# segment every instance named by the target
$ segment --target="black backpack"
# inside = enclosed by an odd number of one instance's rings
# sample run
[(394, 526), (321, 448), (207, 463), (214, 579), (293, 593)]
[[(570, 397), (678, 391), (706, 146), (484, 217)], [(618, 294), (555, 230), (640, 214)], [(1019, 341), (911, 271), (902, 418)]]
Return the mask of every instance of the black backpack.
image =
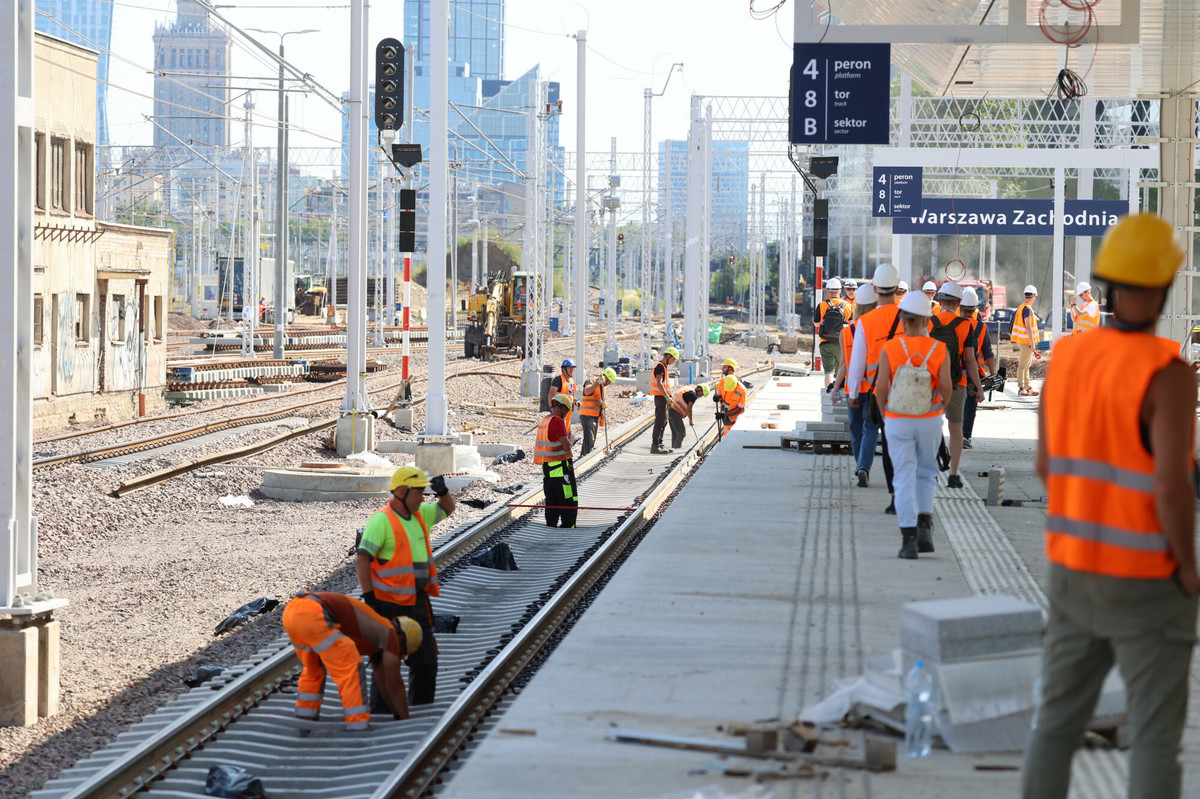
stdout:
[(828, 341), (836, 340), (840, 336), (841, 330), (846, 326), (846, 318), (840, 305), (831, 303), (825, 313), (821, 320), (818, 332), (819, 337), (823, 340)]
[(964, 353), (960, 348), (960, 342), (955, 330), (962, 323), (969, 323), (969, 319), (957, 315), (948, 325), (935, 316), (931, 318), (932, 326), (931, 337), (946, 345), (949, 360), (952, 386), (957, 386), (964, 373)]

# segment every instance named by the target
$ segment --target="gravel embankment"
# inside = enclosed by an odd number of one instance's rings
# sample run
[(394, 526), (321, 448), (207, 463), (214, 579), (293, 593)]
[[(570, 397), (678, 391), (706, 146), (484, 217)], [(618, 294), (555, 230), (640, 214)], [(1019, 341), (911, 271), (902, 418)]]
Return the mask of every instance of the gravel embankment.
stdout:
[[(263, 595), (287, 598), (301, 588), (322, 587), (349, 591), (355, 588), (348, 552), (356, 531), (384, 500), (299, 504), (272, 501), (259, 492), (262, 470), (338, 458), (324, 446), (327, 432), (301, 437), (269, 452), (170, 481), (118, 500), (109, 494), (114, 485), (138, 475), (274, 435), (284, 428), (244, 429), (218, 442), (194, 441), (179, 450), (120, 466), (72, 465), (34, 474), (35, 505), (39, 524), (39, 582), (72, 602), (55, 616), (62, 622), (62, 688), (60, 713), (30, 728), (0, 728), (0, 797), (23, 797), (183, 691), (199, 665), (234, 665), (280, 634), (278, 609), (215, 640), (215, 626), (241, 604)], [(520, 398), (518, 379), (471, 374), (447, 381), (451, 430), (476, 429), (476, 441), (515, 443), (530, 453), (538, 414), (534, 398)], [(36, 447), (38, 455), (91, 448), (292, 404), (302, 399), (282, 395), (267, 402), (125, 428)], [(529, 458), (516, 464), (484, 465), (497, 473), (500, 486), (540, 481), (540, 471)], [(608, 413), (614, 427), (653, 410), (651, 401), (634, 404), (618, 398), (610, 393)], [(732, 343), (713, 347), (716, 360), (735, 356), (745, 371), (769, 357)], [(324, 405), (296, 411), (299, 416), (323, 420), (335, 415), (343, 389), (336, 387)], [(458, 499), (507, 500), (484, 482), (475, 482)], [(434, 535), (486, 512), (461, 505), (449, 523), (440, 524)], [(225, 508), (217, 500), (224, 495), (250, 496), (252, 508)], [(399, 380), (399, 356), (385, 356), (390, 368), (375, 384)], [(377, 426), (381, 438), (412, 438), (384, 421)], [(413, 376), (424, 378), (424, 352), (412, 358)], [(495, 364), (494, 371), (517, 375), (519, 363)], [(460, 360), (448, 365), (448, 374), (479, 362)], [(495, 404), (513, 418), (496, 417), (482, 407)], [(599, 362), (601, 346), (588, 347), (588, 363)], [(698, 429), (709, 425), (708, 407), (697, 418)], [(803, 356), (771, 356), (787, 362), (803, 362)], [(391, 395), (377, 394), (373, 402), (385, 406)], [(397, 466), (411, 461), (407, 456), (391, 455)], [(416, 396), (425, 394), (423, 379), (413, 389)], [(422, 407), (417, 408), (417, 427), (422, 425)]]

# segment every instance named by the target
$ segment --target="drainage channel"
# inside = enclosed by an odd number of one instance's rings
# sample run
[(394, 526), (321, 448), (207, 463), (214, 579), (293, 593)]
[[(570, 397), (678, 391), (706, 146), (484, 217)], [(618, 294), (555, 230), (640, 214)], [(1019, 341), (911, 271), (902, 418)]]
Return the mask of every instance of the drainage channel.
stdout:
[[(126, 732), (114, 742), (32, 795), (37, 799), (69, 797), (122, 796), (141, 789), (163, 797), (202, 797), (208, 770), (213, 765), (237, 765), (261, 779), (268, 796), (345, 798), (373, 795), (443, 719), (476, 679), (487, 678), (499, 653), (534, 619), (540, 618), (559, 587), (568, 584), (631, 513), (589, 510), (579, 512), (578, 527), (571, 530), (545, 528), (540, 511), (527, 514), (471, 543), (471, 550), (503, 540), (511, 547), (520, 571), (502, 572), (474, 566), (462, 558), (442, 570), (442, 596), (436, 603), (437, 612), (461, 617), (456, 633), (438, 635), (440, 654), (437, 702), (412, 709), (412, 718), (398, 723), (377, 715), (369, 731), (344, 732), (336, 691), (327, 689), (321, 723), (293, 718), (296, 665), (285, 637), (210, 683), (186, 693)], [(644, 427), (621, 448), (579, 476), (582, 503), (630, 508), (665, 491), (655, 489), (680, 461), (694, 461), (694, 453), (668, 457), (648, 454), (650, 431)], [(205, 718), (200, 732), (172, 738), (172, 731), (186, 718)], [(136, 750), (143, 753), (138, 765), (126, 767), (121, 781), (112, 779)], [(249, 687), (268, 668), (273, 672), (266, 687)], [(154, 754), (144, 762), (147, 748)], [(219, 699), (240, 692), (241, 697)]]

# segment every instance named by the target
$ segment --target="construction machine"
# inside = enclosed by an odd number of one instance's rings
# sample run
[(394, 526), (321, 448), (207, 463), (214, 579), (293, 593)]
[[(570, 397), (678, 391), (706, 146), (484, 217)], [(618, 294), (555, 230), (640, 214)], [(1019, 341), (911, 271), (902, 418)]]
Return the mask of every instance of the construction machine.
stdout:
[(316, 277), (309, 275), (296, 275), (294, 283), (294, 300), (296, 311), (299, 315), (316, 316), (323, 316), (327, 298), (327, 291), (323, 284), (323, 277)]
[(464, 333), (464, 356), (477, 357), (483, 360), (490, 360), (500, 351), (515, 351), (523, 357), (526, 338), (526, 317), (528, 306), (529, 274), (522, 272), (514, 272), (506, 277), (493, 277), (485, 291), (474, 292), (468, 303), (468, 325)]

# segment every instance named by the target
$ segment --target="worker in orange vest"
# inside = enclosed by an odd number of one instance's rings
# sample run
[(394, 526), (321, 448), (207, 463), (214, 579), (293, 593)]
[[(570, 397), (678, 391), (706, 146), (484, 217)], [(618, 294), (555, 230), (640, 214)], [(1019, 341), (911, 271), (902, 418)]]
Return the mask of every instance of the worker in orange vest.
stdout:
[(1103, 683), (1115, 662), (1124, 680), (1131, 741), (1128, 796), (1177, 799), (1181, 792), (1180, 739), (1187, 720), (1190, 664), (1196, 639), (1198, 575), (1194, 544), (1195, 498), (1190, 481), (1197, 389), (1194, 371), (1179, 356), (1178, 342), (1158, 338), (1154, 332), (1184, 253), (1170, 224), (1153, 214), (1123, 216), (1105, 235), (1094, 262), (1093, 277), (1105, 281), (1114, 325), (1057, 342), (1042, 390), (1036, 468), (1047, 487), (1046, 540), (1049, 616), (1045, 637), (1041, 705), (1024, 761), (1021, 789), (1024, 799), (1061, 799), (1068, 794), (1072, 755), (1084, 740)]
[[(566, 394), (572, 397), (573, 401), (577, 400), (578, 394), (577, 386), (573, 378), (576, 368), (576, 362), (571, 358), (566, 358), (562, 361), (560, 374), (551, 381), (549, 394), (552, 398), (555, 394)], [(572, 423), (573, 413), (568, 412), (564, 419), (569, 431)]]
[(849, 321), (852, 314), (852, 304), (841, 297), (842, 281), (835, 277), (826, 281), (824, 287), (826, 298), (819, 303), (814, 313), (814, 329), (820, 342), (818, 349), (825, 375), (825, 386), (831, 385), (840, 365), (840, 332)]
[(408, 701), (400, 668), (401, 661), (413, 655), (423, 642), (421, 625), (405, 616), (389, 621), (370, 609), (364, 602), (336, 593), (301, 591), (284, 609), (281, 622), (303, 667), (297, 686), (296, 717), (318, 720), (322, 703), (326, 673), (337, 684), (346, 730), (365, 730), (369, 727), (370, 712), (360, 676), (361, 656), (368, 656), (374, 672), (375, 682), (389, 711), (402, 720), (409, 717)]
[(1018, 348), (1019, 356), (1017, 378), (1019, 396), (1036, 396), (1039, 392), (1033, 389), (1030, 382), (1030, 373), (1032, 362), (1035, 356), (1040, 359), (1040, 354), (1036, 354), (1036, 347), (1041, 338), (1037, 318), (1032, 306), (1037, 296), (1037, 288), (1032, 285), (1026, 285), (1024, 292), (1024, 302), (1017, 307), (1012, 323), (1011, 340)]
[(668, 413), (672, 439), (672, 449), (678, 449), (682, 447), (686, 437), (685, 418), (689, 426), (694, 426), (693, 415), (693, 408), (696, 401), (700, 398), (709, 396), (710, 390), (707, 385), (697, 385), (693, 387), (682, 387), (672, 392), (670, 399), (670, 407)]
[[(852, 453), (856, 463), (856, 471), (862, 471), (859, 482), (862, 487), (867, 487), (870, 459), (866, 463), (867, 469), (860, 468), (863, 461), (860, 455), (865, 420), (861, 411), (861, 405), (849, 410)], [(843, 327), (841, 338), (842, 354), (842, 363), (831, 389), (834, 393), (844, 390), (852, 353), (854, 334), (859, 322)], [(858, 321), (877, 307), (878, 298), (873, 285), (867, 281), (857, 291), (855, 311)], [(871, 459), (873, 459), (874, 447), (878, 431), (877, 427), (872, 426), (874, 431), (870, 433)]]
[(566, 416), (572, 409), (573, 400), (568, 394), (557, 394), (551, 400), (551, 412), (539, 421), (534, 453), (534, 463), (542, 466), (545, 499), (546, 523), (548, 527), (573, 528), (576, 523), (578, 500), (577, 482), (573, 468), (572, 449), (576, 440), (569, 432), (564, 420)]
[(597, 428), (605, 426), (605, 412), (607, 405), (604, 393), (604, 388), (617, 380), (617, 373), (611, 368), (606, 368), (600, 376), (594, 380), (585, 381), (582, 390), (579, 413), (583, 432), (583, 437), (580, 457), (586, 456), (593, 449), (597, 433)]
[[(437, 570), (433, 557), (429, 529), (454, 512), (456, 504), (441, 475), (431, 479), (419, 467), (407, 466), (395, 470), (389, 484), (390, 498), (387, 504), (369, 519), (357, 546), (356, 575), (365, 603), (386, 619), (405, 617), (415, 620), (420, 626), (423, 636), (421, 647), (408, 658), (411, 696), (413, 705), (431, 704), (435, 699), (438, 656), (433, 627), (434, 623), (430, 597), (441, 596)], [(423, 502), (425, 488), (432, 490), (438, 499), (436, 503)]]
[(650, 394), (653, 398), (655, 415), (652, 431), (651, 454), (669, 454), (670, 450), (665, 449), (662, 444), (663, 435), (667, 425), (667, 414), (668, 400), (671, 390), (669, 368), (679, 357), (679, 351), (674, 347), (667, 347), (660, 362), (654, 365), (651, 376)]

